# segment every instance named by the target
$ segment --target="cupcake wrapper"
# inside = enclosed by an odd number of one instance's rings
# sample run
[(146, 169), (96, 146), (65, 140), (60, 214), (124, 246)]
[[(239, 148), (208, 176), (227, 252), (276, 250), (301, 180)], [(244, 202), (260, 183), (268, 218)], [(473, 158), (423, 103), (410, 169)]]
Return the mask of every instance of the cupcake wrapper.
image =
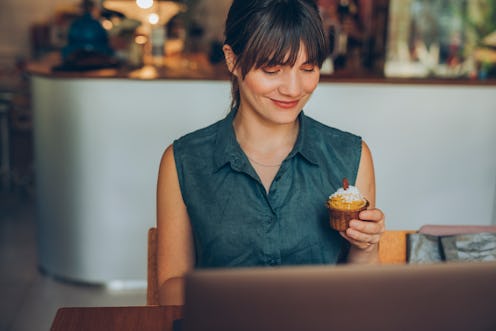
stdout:
[(349, 211), (340, 210), (329, 208), (330, 226), (337, 231), (345, 231), (349, 226), (350, 220), (355, 219), (359, 219), (360, 212), (367, 209), (369, 204), (368, 200), (365, 205), (361, 208), (357, 210)]

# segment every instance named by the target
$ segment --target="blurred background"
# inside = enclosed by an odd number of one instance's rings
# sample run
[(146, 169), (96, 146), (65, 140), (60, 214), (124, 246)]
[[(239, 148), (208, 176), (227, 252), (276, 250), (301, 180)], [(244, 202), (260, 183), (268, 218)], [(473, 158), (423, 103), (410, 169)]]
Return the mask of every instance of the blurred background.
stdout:
[[(161, 152), (174, 138), (222, 117), (229, 106), (229, 85), (221, 51), (224, 20), (231, 0), (185, 0), (181, 1), (125, 0), (81, 1), (69, 0), (1, 0), (0, 5), (0, 261), (0, 288), (4, 296), (0, 304), (0, 330), (47, 330), (59, 306), (145, 305), (146, 273), (146, 230), (155, 225), (154, 186)], [(496, 142), (496, 0), (319, 0), (319, 6), (331, 48), (322, 71), (322, 85), (309, 105), (317, 119), (363, 135), (375, 150), (380, 202), (389, 213), (392, 228), (415, 229), (424, 223), (496, 224), (496, 156), (492, 151)], [(401, 206), (407, 201), (413, 208), (407, 216)], [(414, 169), (405, 180), (404, 168)]]

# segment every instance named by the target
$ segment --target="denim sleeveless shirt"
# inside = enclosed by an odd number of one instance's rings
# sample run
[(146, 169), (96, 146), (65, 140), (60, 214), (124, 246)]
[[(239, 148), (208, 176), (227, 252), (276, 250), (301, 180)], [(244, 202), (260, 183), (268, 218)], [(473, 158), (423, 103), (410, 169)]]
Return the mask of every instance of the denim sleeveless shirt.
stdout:
[(301, 113), (299, 117), (300, 129), (294, 148), (283, 162), (267, 194), (263, 185), (237, 141), (232, 123), (236, 111), (231, 111), (226, 118), (212, 125), (186, 135), (174, 141), (173, 148), (180, 187), (190, 220), (194, 239), (197, 268), (263, 266), (313, 264), (334, 264), (345, 254), (348, 244), (338, 233), (330, 228), (326, 203), (328, 196), (339, 188), (344, 177), (348, 178), (351, 184), (355, 182), (361, 154), (361, 138), (352, 134), (322, 124)]

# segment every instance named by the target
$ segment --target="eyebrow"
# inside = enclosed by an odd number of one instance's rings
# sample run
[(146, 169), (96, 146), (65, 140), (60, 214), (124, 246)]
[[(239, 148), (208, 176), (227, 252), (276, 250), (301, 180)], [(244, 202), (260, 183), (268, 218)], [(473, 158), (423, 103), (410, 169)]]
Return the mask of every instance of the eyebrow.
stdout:
[(303, 63), (301, 64), (304, 65), (308, 64), (315, 65), (319, 62), (317, 60), (313, 60), (313, 61), (309, 59)]

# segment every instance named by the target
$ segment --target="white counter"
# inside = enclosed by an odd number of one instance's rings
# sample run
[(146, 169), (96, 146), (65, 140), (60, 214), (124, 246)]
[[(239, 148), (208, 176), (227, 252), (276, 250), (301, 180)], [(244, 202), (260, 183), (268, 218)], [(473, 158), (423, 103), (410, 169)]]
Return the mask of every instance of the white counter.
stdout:
[[(143, 282), (146, 278), (147, 229), (155, 225), (155, 190), (159, 161), (163, 151), (176, 137), (222, 118), (228, 111), (230, 89), (228, 81), (183, 81), (165, 80), (143, 81), (125, 79), (53, 78), (34, 75), (32, 79), (34, 112), (36, 178), (37, 182), (39, 261), (41, 268), (50, 274), (67, 279), (95, 283), (106, 283), (114, 281)], [(330, 125), (362, 135), (373, 152), (377, 178), (377, 205), (385, 211), (389, 229), (416, 229), (425, 223), (448, 224), (496, 224), (496, 88), (480, 86), (407, 85), (322, 83), (306, 108), (307, 114)]]

